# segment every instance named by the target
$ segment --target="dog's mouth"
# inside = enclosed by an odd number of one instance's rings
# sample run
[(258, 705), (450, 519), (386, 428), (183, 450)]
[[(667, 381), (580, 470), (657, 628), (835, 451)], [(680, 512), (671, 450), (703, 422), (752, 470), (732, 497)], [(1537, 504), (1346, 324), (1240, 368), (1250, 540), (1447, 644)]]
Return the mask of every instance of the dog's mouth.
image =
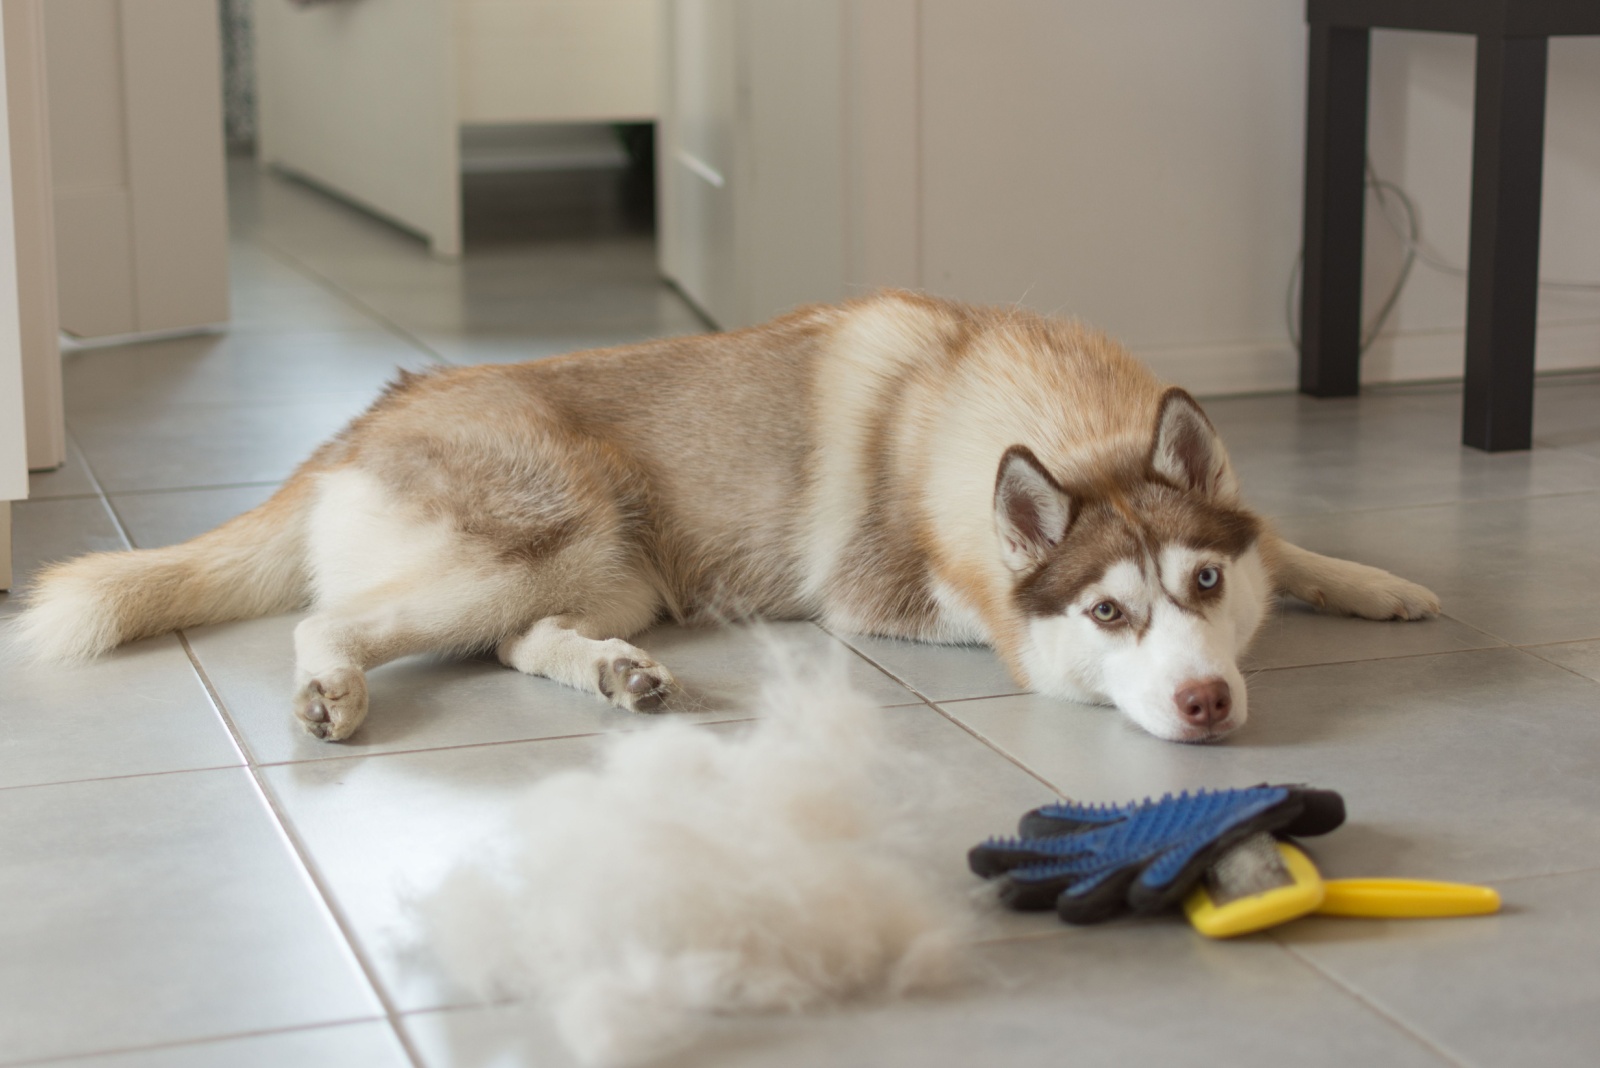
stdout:
[(1186, 744), (1204, 745), (1220, 742), (1235, 731), (1242, 725), (1231, 720), (1227, 720), (1220, 723), (1208, 726), (1180, 725), (1175, 733), (1171, 736), (1171, 740)]

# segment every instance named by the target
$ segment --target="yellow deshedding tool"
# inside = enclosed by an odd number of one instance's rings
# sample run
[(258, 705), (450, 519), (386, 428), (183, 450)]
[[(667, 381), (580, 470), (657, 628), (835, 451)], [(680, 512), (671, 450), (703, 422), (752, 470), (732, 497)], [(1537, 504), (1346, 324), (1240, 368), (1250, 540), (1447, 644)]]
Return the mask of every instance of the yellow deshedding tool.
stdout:
[(1315, 911), (1324, 915), (1356, 917), (1423, 918), (1493, 914), (1499, 910), (1501, 903), (1500, 895), (1491, 887), (1445, 882), (1389, 878), (1332, 879), (1323, 883), (1325, 898)]
[(1197, 931), (1211, 938), (1229, 938), (1278, 925), (1310, 913), (1352, 917), (1412, 918), (1478, 915), (1498, 912), (1500, 897), (1492, 888), (1464, 884), (1402, 879), (1349, 879), (1324, 881), (1310, 859), (1296, 847), (1264, 833), (1251, 836), (1222, 856), (1183, 901), (1184, 911)]

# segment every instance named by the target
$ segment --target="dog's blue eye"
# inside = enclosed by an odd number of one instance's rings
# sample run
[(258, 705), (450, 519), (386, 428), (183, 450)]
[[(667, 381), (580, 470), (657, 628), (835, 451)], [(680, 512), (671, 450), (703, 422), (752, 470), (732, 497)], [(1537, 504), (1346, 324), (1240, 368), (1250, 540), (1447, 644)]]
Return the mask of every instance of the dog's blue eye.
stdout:
[(1208, 590), (1215, 588), (1219, 583), (1221, 578), (1220, 571), (1214, 567), (1207, 567), (1202, 569), (1197, 573), (1196, 580), (1201, 589)]
[(1120, 618), (1121, 612), (1113, 602), (1104, 601), (1095, 605), (1091, 611), (1093, 618), (1102, 623), (1110, 623)]

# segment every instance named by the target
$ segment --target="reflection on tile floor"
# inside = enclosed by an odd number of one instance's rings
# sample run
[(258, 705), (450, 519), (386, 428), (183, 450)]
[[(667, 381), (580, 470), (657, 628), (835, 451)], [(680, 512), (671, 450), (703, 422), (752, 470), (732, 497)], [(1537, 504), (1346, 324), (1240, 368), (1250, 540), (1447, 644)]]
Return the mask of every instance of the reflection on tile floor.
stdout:
[[(770, 634), (841, 656), (900, 744), (939, 776), (955, 807), (936, 839), (951, 863), (929, 877), (965, 884), (964, 847), (1057, 791), (1093, 800), (1256, 781), (1309, 781), (1345, 791), (1352, 820), (1313, 849), (1329, 875), (1408, 875), (1498, 882), (1509, 906), (1499, 918), (1419, 923), (1315, 920), (1233, 944), (1206, 943), (1169, 918), (1069, 932), (1048, 916), (1006, 916), (989, 929), (972, 982), (944, 996), (823, 1015), (720, 1022), (681, 1065), (1576, 1064), (1594, 1060), (1600, 923), (1590, 903), (1600, 861), (1600, 425), (1600, 374), (1547, 378), (1538, 387), (1537, 449), (1490, 457), (1455, 446), (1460, 393), (1451, 386), (1379, 390), (1346, 402), (1271, 395), (1210, 402), (1254, 501), (1307, 546), (1391, 567), (1436, 588), (1448, 615), (1422, 624), (1368, 624), (1281, 605), (1250, 654), (1252, 723), (1224, 745), (1182, 748), (1141, 734), (1111, 711), (1021, 694), (988, 649), (921, 646), (780, 623)], [(486, 660), (411, 659), (372, 673), (373, 717), (348, 745), (315, 743), (288, 716), (293, 616), (204, 628), (136, 644), (88, 667), (43, 670), (0, 658), (0, 1064), (486, 1068), (570, 1063), (535, 1005), (482, 1005), (431, 970), (405, 896), (488, 837), (510, 797), (550, 770), (592, 761), (607, 735), (651, 722)], [(72, 353), (67, 359), (70, 459), (14, 511), (20, 592), (39, 566), (79, 551), (176, 543), (258, 502), (400, 367), (519, 358), (705, 329), (696, 314), (656, 278), (649, 230), (605, 188), (546, 189), (565, 216), (480, 200), (462, 263), (432, 260), (417, 242), (294, 183), (242, 168), (234, 173), (234, 328), (226, 334)], [(739, 730), (759, 685), (760, 633), (661, 627), (639, 639), (687, 684), (686, 716), (714, 730)], [(0, 632), (18, 604), (0, 597)]]

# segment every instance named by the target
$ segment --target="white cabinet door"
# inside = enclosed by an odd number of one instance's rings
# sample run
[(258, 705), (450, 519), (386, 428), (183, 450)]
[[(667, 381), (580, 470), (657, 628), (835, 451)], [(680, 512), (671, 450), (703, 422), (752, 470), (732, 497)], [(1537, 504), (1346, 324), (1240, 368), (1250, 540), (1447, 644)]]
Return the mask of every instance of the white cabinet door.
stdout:
[(0, 514), (0, 579), (0, 588), (9, 588), (11, 578), (9, 532), (10, 501), (27, 496), (27, 466), (22, 384), (23, 376), (16, 252), (15, 216), (11, 176), (10, 128), (5, 87), (4, 19), (0, 17)]
[(221, 91), (220, 33), (216, 0), (46, 0), (43, 5), (61, 323), (67, 333), (87, 339), (196, 330), (224, 323), (229, 317), (227, 213)]
[(21, 340), (28, 468), (36, 471), (57, 468), (65, 461), (65, 432), (55, 250), (55, 232), (44, 71), (43, 0), (0, 0), (5, 28), (3, 69), (8, 105), (11, 199)]

